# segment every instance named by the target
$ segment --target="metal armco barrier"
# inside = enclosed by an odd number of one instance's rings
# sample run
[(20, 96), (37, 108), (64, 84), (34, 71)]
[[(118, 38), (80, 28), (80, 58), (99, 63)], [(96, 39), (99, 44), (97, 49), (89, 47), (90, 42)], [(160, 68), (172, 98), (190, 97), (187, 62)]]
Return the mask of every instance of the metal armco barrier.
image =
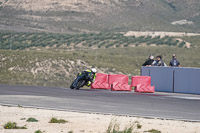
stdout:
[(155, 86), (155, 90), (161, 92), (170, 92), (185, 93), (196, 94), (200, 94), (200, 69), (198, 68), (186, 68), (160, 67), (142, 67), (141, 70), (141, 75), (144, 76), (151, 76), (151, 84)]

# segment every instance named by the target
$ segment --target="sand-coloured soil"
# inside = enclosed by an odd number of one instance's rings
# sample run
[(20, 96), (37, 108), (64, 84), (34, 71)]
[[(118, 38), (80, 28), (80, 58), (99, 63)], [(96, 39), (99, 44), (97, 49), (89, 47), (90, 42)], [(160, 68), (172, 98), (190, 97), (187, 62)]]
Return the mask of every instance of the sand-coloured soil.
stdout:
[[(106, 132), (111, 121), (116, 121), (115, 123), (120, 124), (121, 131), (126, 127), (131, 125), (135, 125), (134, 132), (142, 133), (149, 130), (154, 129), (161, 131), (163, 133), (200, 133), (200, 123), (196, 122), (187, 122), (175, 120), (171, 120), (149, 119), (143, 118), (124, 116), (107, 115), (99, 114), (95, 114), (83, 113), (63, 111), (48, 110), (31, 108), (15, 107), (0, 106), (0, 133), (33, 133), (37, 130), (40, 130), (46, 133), (68, 133), (69, 131), (73, 131), (73, 133), (102, 133)], [(3, 125), (9, 121), (15, 122), (20, 126), (26, 125), (27, 129), (3, 129)], [(70, 122), (63, 124), (54, 124), (49, 122), (52, 117), (59, 119), (64, 119)], [(40, 122), (26, 122), (26, 120), (31, 117), (36, 118)], [(137, 127), (137, 122), (142, 126), (140, 130)]]

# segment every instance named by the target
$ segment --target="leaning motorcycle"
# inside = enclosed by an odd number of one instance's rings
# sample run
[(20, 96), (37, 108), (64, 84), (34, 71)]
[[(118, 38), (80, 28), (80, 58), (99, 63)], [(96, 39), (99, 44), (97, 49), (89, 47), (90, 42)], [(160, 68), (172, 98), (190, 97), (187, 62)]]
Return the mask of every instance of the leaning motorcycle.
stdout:
[(88, 85), (88, 83), (92, 81), (94, 76), (95, 75), (90, 73), (84, 72), (82, 73), (77, 75), (77, 77), (73, 82), (70, 87), (72, 89), (77, 89), (77, 90), (84, 86), (84, 85)]
[(75, 89), (78, 90), (82, 87), (87, 83), (87, 81), (83, 79), (79, 79), (78, 76), (72, 83), (70, 86), (71, 89)]

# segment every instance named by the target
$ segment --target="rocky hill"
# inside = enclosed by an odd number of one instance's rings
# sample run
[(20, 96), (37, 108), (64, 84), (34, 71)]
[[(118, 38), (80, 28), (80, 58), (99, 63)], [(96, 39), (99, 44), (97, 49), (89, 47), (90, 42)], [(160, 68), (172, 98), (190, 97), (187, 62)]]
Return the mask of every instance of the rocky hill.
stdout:
[(182, 67), (200, 67), (200, 48), (200, 0), (0, 0), (0, 84), (22, 84), (29, 85), (69, 87), (72, 81), (80, 71), (93, 66), (97, 68), (99, 72), (110, 73), (127, 74), (129, 77), (140, 74), (140, 68), (142, 64), (150, 54), (157, 55), (163, 55), (163, 59), (167, 64), (171, 59), (171, 55), (176, 53), (180, 62)]
[(64, 0), (0, 0), (0, 30), (18, 31), (25, 32), (39, 32), (43, 31), (48, 32), (71, 33), (83, 33), (105, 31), (127, 31), (131, 30), (148, 31), (172, 31), (195, 32), (200, 32), (200, 0), (131, 0)]

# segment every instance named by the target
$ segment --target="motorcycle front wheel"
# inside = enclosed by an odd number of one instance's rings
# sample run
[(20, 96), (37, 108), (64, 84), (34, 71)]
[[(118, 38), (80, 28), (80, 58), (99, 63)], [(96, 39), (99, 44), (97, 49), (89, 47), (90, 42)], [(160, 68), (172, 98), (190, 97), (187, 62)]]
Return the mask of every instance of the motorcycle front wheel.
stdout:
[(70, 89), (74, 89), (74, 85), (75, 79), (70, 86)]

